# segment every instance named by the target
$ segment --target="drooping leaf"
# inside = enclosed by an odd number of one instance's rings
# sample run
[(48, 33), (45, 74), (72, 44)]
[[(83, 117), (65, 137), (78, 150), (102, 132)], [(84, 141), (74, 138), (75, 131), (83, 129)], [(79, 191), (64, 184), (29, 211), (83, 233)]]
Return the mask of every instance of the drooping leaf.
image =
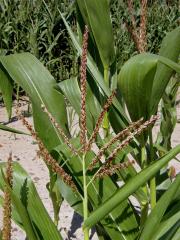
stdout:
[[(43, 131), (39, 131), (40, 137), (45, 138), (47, 143), (48, 149), (50, 149), (56, 146), (57, 142), (62, 141), (57, 135), (51, 138), (51, 134), (54, 130), (54, 128), (47, 116), (42, 112), (41, 105), (44, 104), (47, 108), (49, 112), (51, 112), (56, 119), (56, 121), (60, 123), (65, 132), (68, 134), (67, 125), (67, 119), (64, 99), (63, 96), (54, 89), (53, 88), (56, 83), (54, 79), (45, 67), (32, 55), (28, 53), (23, 53), (21, 54), (16, 54), (8, 56), (0, 57), (1, 62), (6, 71), (12, 79), (16, 82), (26, 91), (30, 98), (33, 104), (38, 110), (38, 115), (43, 118), (44, 124), (48, 123), (46, 124), (50, 127), (46, 128), (44, 127)], [(36, 118), (33, 119), (36, 121)]]
[(131, 179), (121, 188), (113, 195), (106, 201), (85, 220), (84, 224), (84, 228), (90, 228), (93, 226), (102, 219), (110, 212), (118, 206), (122, 201), (128, 197), (134, 192), (141, 186), (154, 176), (157, 172), (175, 156), (180, 152), (180, 145), (178, 145), (168, 153), (160, 159), (140, 172), (135, 177)]
[(27, 135), (29, 134), (22, 131), (12, 128), (0, 123), (0, 129), (6, 131), (19, 134), (23, 134)]

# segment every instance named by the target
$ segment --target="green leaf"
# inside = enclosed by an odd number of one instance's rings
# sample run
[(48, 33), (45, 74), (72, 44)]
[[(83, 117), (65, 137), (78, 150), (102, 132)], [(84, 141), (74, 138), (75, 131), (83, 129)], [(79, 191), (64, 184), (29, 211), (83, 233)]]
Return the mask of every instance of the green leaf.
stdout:
[[(149, 119), (152, 114), (151, 107), (151, 99), (153, 95), (154, 90), (153, 85), (155, 81), (155, 76), (158, 62), (165, 65), (165, 66), (174, 70), (180, 73), (180, 65), (179, 65), (165, 57), (147, 53), (143, 53), (133, 57), (125, 63), (120, 72), (118, 78), (118, 85), (121, 92), (125, 100), (132, 121), (136, 121), (142, 117), (145, 119)], [(158, 103), (162, 96), (161, 94)], [(168, 82), (165, 83), (168, 84)], [(163, 92), (160, 93), (163, 94)]]
[(84, 224), (84, 228), (90, 228), (93, 226), (102, 219), (110, 212), (114, 209), (115, 211), (117, 206), (128, 197), (132, 194), (141, 186), (154, 176), (157, 172), (175, 156), (180, 152), (180, 145), (179, 145), (173, 149), (168, 153), (160, 159), (148, 167), (143, 170), (139, 173), (133, 178), (132, 178), (120, 189), (114, 194), (106, 201), (85, 220)]
[[(87, 65), (88, 69), (94, 80), (97, 86), (101, 88), (106, 96), (109, 97), (111, 94), (111, 92), (107, 85), (104, 81), (103, 77), (91, 56), (88, 53), (87, 60)], [(121, 105), (116, 98), (114, 98), (113, 105), (118, 113), (119, 116), (118, 121), (118, 125), (122, 128), (126, 127), (126, 126), (129, 121), (124, 110)], [(80, 44), (75, 35), (68, 24), (66, 20), (60, 12), (60, 14), (66, 27), (70, 37), (74, 45), (74, 46), (78, 52), (79, 55), (83, 54), (82, 53), (82, 49)]]
[[(58, 85), (59, 88), (63, 93), (71, 104), (74, 109), (79, 116), (80, 116), (81, 106), (80, 102), (81, 96), (81, 94), (77, 79), (78, 78), (73, 78), (63, 81), (61, 81)], [(87, 117), (87, 127), (90, 134), (92, 133), (95, 122), (97, 119), (99, 115), (100, 109), (101, 111), (100, 105), (95, 98), (88, 84), (87, 83), (86, 107)]]
[[(151, 112), (155, 114), (159, 100), (162, 96), (163, 92), (164, 92), (168, 82), (169, 82), (170, 77), (172, 76), (173, 70), (161, 63), (158, 63), (153, 86), (151, 100)], [(167, 35), (163, 40), (161, 46), (159, 54), (160, 55), (177, 62), (180, 52), (180, 46), (179, 42), (180, 36), (180, 26), (169, 33)]]
[(0, 129), (6, 131), (12, 132), (13, 133), (22, 134), (29, 135), (29, 134), (19, 130), (9, 127), (0, 123)]
[[(166, 239), (169, 240), (179, 240), (180, 232), (180, 227), (178, 225), (178, 229), (175, 235), (174, 235), (172, 239)], [(162, 238), (162, 240), (163, 240), (163, 239)]]
[[(56, 239), (58, 240), (62, 239), (57, 228), (56, 227), (48, 214), (40, 198), (32, 181), (28, 175), (22, 167), (17, 163), (13, 163), (13, 189), (11, 192), (12, 203), (20, 218), (27, 235), (29, 239), (35, 240), (40, 239), (48, 240), (52, 239)], [(4, 163), (0, 163), (1, 174), (0, 175), (0, 187), (3, 192), (4, 186), (4, 182), (2, 174), (2, 170), (4, 169), (5, 165)]]
[(84, 18), (84, 20), (89, 26), (93, 33), (94, 38), (97, 45), (102, 62), (103, 62), (104, 68), (109, 68), (109, 67), (113, 62), (115, 57), (114, 42), (112, 25), (110, 17), (110, 11), (109, 4), (107, 0), (103, 0), (99, 1), (95, 0), (77, 0), (79, 7)]
[(157, 62), (157, 58), (154, 57), (154, 55), (148, 54), (140, 54), (133, 57), (125, 63), (123, 67), (121, 69), (118, 79), (118, 85), (123, 96), (125, 100), (129, 113), (133, 122), (143, 117), (146, 119), (150, 118), (149, 117), (149, 100), (151, 96), (151, 92), (153, 83), (153, 81), (156, 71)]
[(59, 187), (59, 191), (60, 189), (61, 194), (63, 197), (74, 210), (82, 216), (83, 216), (83, 205), (82, 198), (76, 193), (68, 186), (59, 178), (57, 180), (57, 184)]
[(2, 95), (5, 105), (8, 115), (9, 119), (11, 117), (12, 109), (12, 100), (13, 86), (12, 82), (8, 76), (8, 75), (4, 73), (4, 71), (0, 69), (0, 88)]
[[(173, 199), (174, 196), (179, 189), (180, 192), (180, 175), (178, 175), (174, 182), (173, 182), (169, 188), (163, 195), (157, 203), (154, 209), (153, 209), (148, 217), (147, 222), (146, 220), (145, 225), (141, 235), (140, 240), (144, 240), (155, 239), (154, 236), (155, 231), (153, 230), (155, 229), (159, 229), (159, 224), (167, 208), (170, 204)], [(165, 229), (168, 230), (168, 229), (169, 228)], [(160, 230), (156, 230), (158, 231)]]
[[(178, 233), (178, 229), (180, 225), (180, 220), (179, 222), (180, 216), (180, 204), (178, 200), (178, 203), (174, 206), (173, 207), (171, 211), (166, 214), (163, 218), (161, 222), (158, 226), (157, 231), (155, 231), (154, 238), (153, 240), (164, 240), (162, 239), (170, 240), (175, 239), (172, 237), (175, 237)], [(173, 202), (172, 204), (174, 204)]]
[[(44, 124), (48, 125), (48, 129), (43, 126), (44, 130), (39, 132), (41, 138), (47, 139), (45, 141), (49, 150), (56, 146), (57, 142), (61, 141), (57, 133), (53, 138), (51, 136), (55, 130), (55, 128), (41, 108), (41, 104), (43, 104), (47, 107), (48, 111), (52, 113), (56, 120), (62, 127), (67, 134), (69, 134), (67, 128), (67, 119), (64, 99), (63, 96), (54, 89), (53, 88), (56, 83), (54, 79), (45, 67), (32, 55), (28, 53), (23, 53), (21, 54), (16, 54), (8, 56), (4, 56), (0, 57), (0, 60), (3, 66), (6, 70), (10, 77), (22, 87), (28, 94), (34, 106), (33, 111), (33, 115), (34, 117), (34, 112), (38, 114), (40, 118), (43, 118)], [(34, 118), (35, 123), (37, 118)], [(34, 125), (37, 127), (37, 124)]]

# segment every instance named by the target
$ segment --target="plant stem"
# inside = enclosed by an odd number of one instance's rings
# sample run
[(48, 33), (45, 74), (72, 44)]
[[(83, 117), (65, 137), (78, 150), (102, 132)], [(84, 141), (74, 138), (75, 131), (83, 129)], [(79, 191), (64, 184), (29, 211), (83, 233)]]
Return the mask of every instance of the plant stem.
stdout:
[[(85, 159), (86, 153), (84, 153), (82, 157), (83, 171), (83, 189), (84, 193), (83, 204), (83, 212), (84, 222), (87, 219), (88, 215), (88, 200), (87, 187), (86, 174), (86, 170)], [(83, 228), (84, 234), (84, 240), (89, 240), (89, 229), (85, 228), (84, 230)]]
[[(156, 203), (156, 184), (155, 177), (153, 177), (150, 181), (150, 197), (151, 209), (153, 209), (155, 207)], [(153, 129), (149, 130), (149, 134), (150, 150), (150, 162), (153, 162), (154, 160), (154, 156), (153, 141), (152, 134), (152, 130)]]
[[(148, 199), (146, 200), (147, 199), (143, 199), (143, 202), (141, 199), (141, 212), (140, 227), (142, 229), (147, 218), (148, 214)], [(145, 150), (146, 152), (146, 150), (144, 146), (141, 149), (141, 168), (144, 169), (147, 165), (147, 158)], [(142, 188), (144, 192), (146, 195), (147, 197), (148, 193), (146, 183)]]
[(145, 223), (148, 215), (148, 202), (144, 203), (141, 203), (141, 212), (140, 225), (140, 229), (143, 229)]
[[(104, 117), (103, 125), (104, 133), (104, 137), (107, 137), (109, 134), (109, 123), (108, 118), (108, 114), (107, 111)], [(109, 67), (105, 67), (104, 70), (104, 80), (108, 87), (109, 87)]]
[(145, 151), (145, 147), (143, 146), (141, 149), (141, 166), (143, 170), (147, 164), (147, 160)]
[(155, 177), (151, 179), (150, 182), (150, 195), (151, 209), (153, 209), (155, 207), (156, 203), (156, 184)]

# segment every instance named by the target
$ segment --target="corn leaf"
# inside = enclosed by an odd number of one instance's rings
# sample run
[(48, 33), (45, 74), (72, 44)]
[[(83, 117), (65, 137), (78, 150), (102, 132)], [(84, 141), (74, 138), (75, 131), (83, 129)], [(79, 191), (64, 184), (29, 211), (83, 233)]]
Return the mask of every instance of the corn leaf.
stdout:
[(139, 119), (143, 116), (146, 119), (150, 118), (149, 117), (149, 99), (150, 99), (153, 82), (154, 77), (156, 72), (157, 60), (157, 59), (148, 54), (141, 54), (133, 57), (125, 63), (123, 67), (121, 69), (118, 79), (118, 85), (120, 90), (123, 95), (129, 112), (131, 117), (132, 121), (135, 121)]
[(180, 216), (180, 205), (179, 203), (172, 209), (177, 211), (172, 215), (173, 216), (167, 218), (167, 220), (164, 216), (161, 222), (158, 226), (158, 230), (156, 231), (155, 232), (153, 236), (153, 240), (161, 240), (165, 239), (167, 240), (171, 240), (177, 237), (179, 231), (178, 230), (180, 227), (180, 220), (179, 222)]
[(19, 134), (23, 134), (28, 135), (28, 134), (22, 131), (12, 128), (0, 123), (0, 129), (6, 131)]
[[(179, 65), (165, 57), (147, 53), (143, 53), (133, 57), (125, 63), (120, 72), (118, 78), (118, 85), (121, 92), (124, 97), (128, 110), (132, 120), (135, 121), (143, 117), (148, 120), (152, 114), (151, 109), (151, 96), (153, 96), (153, 87), (157, 66), (158, 63), (164, 64), (165, 66), (170, 68), (180, 73), (180, 65)], [(162, 94), (159, 99), (160, 102)]]
[(180, 232), (180, 227), (179, 227), (176, 233), (173, 237), (172, 239), (167, 239), (170, 240), (179, 240)]
[[(175, 197), (176, 192), (179, 192), (180, 195), (180, 175), (179, 175), (164, 194), (157, 203), (155, 207), (151, 212), (146, 222), (140, 238), (140, 240), (144, 240), (155, 239), (154, 236), (155, 232), (154, 229), (158, 229), (158, 233), (159, 231), (159, 225), (164, 214), (167, 208), (170, 204), (172, 202), (174, 195)], [(166, 231), (168, 231), (169, 230), (166, 224)]]
[(0, 90), (2, 94), (2, 95), (5, 105), (8, 115), (9, 119), (11, 117), (12, 109), (12, 100), (13, 86), (12, 82), (8, 76), (8, 75), (4, 73), (4, 71), (0, 69)]
[[(80, 107), (81, 109), (80, 102), (81, 96), (80, 89), (78, 83), (77, 78), (73, 78), (61, 82), (59, 83), (58, 84), (59, 89), (61, 90), (73, 107), (78, 115), (80, 116)], [(87, 85), (87, 91), (86, 102), (87, 122), (87, 127), (90, 134), (92, 133), (93, 127), (94, 126), (100, 111), (100, 106), (96, 99), (94, 97), (88, 84)]]
[(95, 1), (97, 0), (77, 0), (80, 10), (84, 18), (84, 21), (89, 25), (91, 30), (92, 30), (95, 41), (98, 48), (99, 52), (104, 68), (108, 68), (113, 62), (115, 57), (114, 43), (112, 25), (110, 17), (110, 11), (109, 4), (107, 0)]
[[(57, 134), (53, 137), (51, 137), (51, 132), (54, 132), (55, 127), (52, 124), (46, 115), (41, 108), (41, 104), (44, 104), (47, 108), (49, 112), (51, 112), (56, 119), (61, 125), (64, 129), (64, 130), (68, 135), (67, 124), (67, 119), (64, 99), (62, 95), (55, 90), (53, 90), (53, 87), (56, 83), (54, 79), (50, 74), (46, 68), (32, 55), (28, 53), (23, 53), (21, 54), (16, 54), (8, 56), (0, 57), (0, 60), (3, 66), (6, 70), (10, 77), (24, 89), (28, 94), (33, 104), (37, 110), (37, 114), (43, 117), (44, 125), (48, 125), (48, 128), (43, 127), (43, 131), (39, 132), (41, 138), (45, 137), (48, 148), (51, 149), (56, 146), (57, 142), (61, 141)], [(36, 119), (33, 120), (36, 121)]]
[[(173, 70), (161, 63), (157, 63), (157, 69), (153, 85), (151, 100), (151, 110), (152, 114), (157, 110), (157, 106), (162, 95), (166, 87), (169, 80), (173, 73)], [(180, 26), (169, 33), (167, 35), (163, 40), (161, 46), (159, 54), (161, 56), (163, 56), (173, 61), (177, 62), (180, 52), (180, 46), (179, 42), (180, 36)]]
[(107, 215), (107, 214), (113, 210), (116, 210), (116, 208), (119, 204), (136, 191), (136, 190), (150, 179), (165, 165), (175, 156), (180, 152), (180, 145), (178, 145), (168, 153), (160, 159), (159, 159), (154, 163), (148, 167), (143, 170), (134, 177), (131, 179), (120, 189), (106, 201), (85, 220), (84, 224), (84, 228), (90, 228), (93, 226)]

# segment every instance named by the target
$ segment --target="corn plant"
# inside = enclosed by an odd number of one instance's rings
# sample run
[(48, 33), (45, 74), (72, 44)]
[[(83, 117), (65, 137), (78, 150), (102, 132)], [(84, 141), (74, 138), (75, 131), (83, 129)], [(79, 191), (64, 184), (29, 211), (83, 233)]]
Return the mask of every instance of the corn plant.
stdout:
[[(23, 116), (18, 114), (23, 123), (38, 142), (41, 154), (49, 169), (51, 178), (62, 195), (73, 208), (84, 217), (83, 229), (84, 233), (84, 239), (89, 239), (89, 229), (95, 225), (99, 239), (168, 239), (169, 235), (173, 239), (177, 239), (179, 231), (178, 226), (179, 214), (178, 210), (179, 190), (179, 175), (172, 183), (166, 175), (165, 183), (160, 171), (164, 166), (180, 152), (180, 144), (162, 156), (155, 149), (152, 137), (152, 128), (155, 121), (158, 105), (171, 76), (174, 70), (179, 73), (180, 66), (176, 63), (180, 52), (178, 41), (180, 33), (180, 28), (176, 28), (163, 39), (160, 55), (148, 53), (139, 54), (129, 59), (118, 72), (116, 68), (116, 52), (114, 48), (113, 34), (108, 1), (103, 0), (103, 9), (97, 1), (77, 1), (77, 16), (79, 27), (79, 39), (70, 27), (62, 14), (62, 18), (77, 52), (82, 58), (80, 84), (78, 76), (61, 82), (57, 84), (49, 72), (35, 57), (28, 53), (23, 53), (0, 57), (1, 68), (0, 77), (0, 85), (3, 97), (9, 116), (11, 116), (12, 96), (12, 81), (18, 83), (28, 94), (32, 103), (34, 124), (35, 130), (28, 123)], [(13, 219), (23, 228), (30, 239), (62, 239), (55, 225), (47, 214), (29, 176), (17, 163), (13, 163), (13, 186), (11, 191), (6, 180), (5, 171), (5, 165), (3, 162), (1, 169), (0, 187), (4, 192), (7, 187), (10, 192), (15, 217)], [(80, 117), (80, 135), (72, 139), (68, 127), (64, 95)], [(140, 213), (131, 201), (131, 194), (137, 199), (140, 207)], [(85, 29), (83, 48), (80, 40)], [(122, 97), (129, 113), (127, 114), (122, 103)], [(92, 150), (92, 143), (96, 145), (98, 152)], [(99, 134), (100, 125), (104, 130), (104, 134)], [(165, 186), (166, 192), (161, 191), (163, 183)], [(87, 25), (89, 30), (89, 40), (87, 40), (88, 29), (84, 26)], [(134, 163), (138, 164), (140, 171), (135, 168)], [(123, 187), (118, 186), (119, 181), (124, 183)], [(46, 228), (42, 223), (42, 219), (46, 221)], [(113, 89), (117, 89), (117, 95), (115, 96)], [(37, 208), (42, 215), (37, 214)], [(133, 160), (128, 159), (130, 154)], [(26, 195), (21, 197), (22, 192)], [(86, 74), (86, 64), (88, 72)], [(36, 196), (35, 201), (32, 196)]]
[[(1, 30), (0, 37), (0, 49), (6, 51), (6, 54), (28, 51), (37, 57), (50, 71), (57, 81), (68, 78), (69, 76), (74, 74), (76, 67), (73, 50), (68, 39), (66, 31), (59, 17), (58, 8), (67, 14), (73, 25), (73, 17), (71, 13), (73, 8), (73, 2), (69, 1), (50, 1), (39, 0), (15, 1), (6, 0), (0, 2), (0, 13), (1, 21), (0, 26)], [(62, 71), (59, 71), (60, 67)]]

